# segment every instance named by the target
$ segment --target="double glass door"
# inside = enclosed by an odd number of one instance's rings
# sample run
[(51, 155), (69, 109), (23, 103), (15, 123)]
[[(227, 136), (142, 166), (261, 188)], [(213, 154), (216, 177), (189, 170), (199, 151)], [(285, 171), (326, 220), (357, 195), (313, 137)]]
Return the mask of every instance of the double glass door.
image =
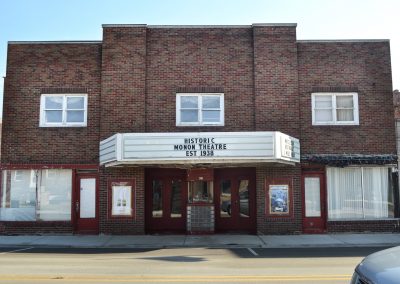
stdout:
[(186, 208), (187, 192), (186, 171), (177, 169), (164, 169), (156, 170), (148, 170), (146, 174), (146, 231), (151, 233), (158, 232), (170, 233), (177, 232), (185, 232), (186, 228)]
[(241, 232), (254, 233), (256, 229), (255, 206), (255, 174), (254, 169), (222, 169), (216, 170), (215, 177), (216, 201), (215, 207), (216, 215), (216, 231), (229, 232)]

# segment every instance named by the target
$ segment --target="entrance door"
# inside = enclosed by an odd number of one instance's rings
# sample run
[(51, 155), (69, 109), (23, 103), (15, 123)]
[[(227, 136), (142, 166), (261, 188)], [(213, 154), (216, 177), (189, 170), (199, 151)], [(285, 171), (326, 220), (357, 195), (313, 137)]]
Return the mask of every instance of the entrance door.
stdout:
[(235, 232), (256, 233), (255, 185), (255, 170), (252, 168), (245, 168), (241, 169), (219, 169), (215, 170), (215, 205), (216, 231), (223, 232)]
[(303, 174), (302, 182), (303, 194), (303, 233), (322, 233), (326, 231), (325, 188), (324, 183), (325, 183), (323, 174)]
[(75, 210), (75, 232), (79, 234), (98, 234), (99, 230), (98, 214), (97, 205), (98, 194), (97, 183), (97, 176), (88, 174), (78, 174), (76, 181), (77, 185), (76, 186), (75, 196), (73, 206), (73, 210)]
[(187, 193), (186, 170), (174, 169), (148, 169), (146, 173), (146, 231), (149, 233), (182, 233), (186, 232), (186, 209)]

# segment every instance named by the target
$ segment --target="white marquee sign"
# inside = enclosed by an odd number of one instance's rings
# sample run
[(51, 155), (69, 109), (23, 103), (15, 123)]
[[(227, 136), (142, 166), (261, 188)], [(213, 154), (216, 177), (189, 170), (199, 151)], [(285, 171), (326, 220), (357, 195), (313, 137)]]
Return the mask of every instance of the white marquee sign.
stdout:
[(117, 134), (105, 140), (100, 143), (100, 160), (101, 164), (111, 165), (122, 164), (185, 164), (208, 163), (232, 163), (273, 162), (292, 163), (299, 162), (300, 158), (300, 147), (298, 139), (291, 137), (280, 132), (263, 132), (194, 132), (172, 133), (131, 133)]

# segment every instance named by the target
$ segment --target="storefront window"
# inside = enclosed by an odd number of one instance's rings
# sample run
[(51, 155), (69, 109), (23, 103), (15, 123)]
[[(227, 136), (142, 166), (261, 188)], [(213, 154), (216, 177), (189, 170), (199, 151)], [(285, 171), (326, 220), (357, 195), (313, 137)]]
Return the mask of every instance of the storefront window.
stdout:
[(212, 203), (213, 201), (213, 182), (211, 181), (190, 181), (189, 184), (189, 203)]
[(3, 171), (1, 192), (0, 197), (0, 221), (34, 221), (38, 220), (45, 221), (67, 221), (71, 220), (71, 201), (72, 179), (72, 170), (55, 170), (7, 170)]
[(57, 220), (71, 220), (71, 189), (72, 187), (71, 170), (59, 170), (49, 169), (41, 171), (41, 175), (39, 197), (39, 207), (37, 211), (38, 215), (38, 219), (46, 221)]
[(394, 195), (390, 177), (391, 173), (390, 169), (385, 167), (350, 167), (348, 168), (327, 168), (327, 175), (328, 203), (328, 216), (330, 220), (351, 219), (371, 219), (394, 218)]

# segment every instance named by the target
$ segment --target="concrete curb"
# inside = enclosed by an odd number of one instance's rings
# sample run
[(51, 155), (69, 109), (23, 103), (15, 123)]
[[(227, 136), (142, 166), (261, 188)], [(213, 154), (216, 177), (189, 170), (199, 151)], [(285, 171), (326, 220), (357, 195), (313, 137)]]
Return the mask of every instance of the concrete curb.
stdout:
[(0, 236), (0, 247), (17, 247), (52, 248), (74, 248), (121, 249), (125, 248), (134, 249), (192, 248), (260, 248), (264, 249), (273, 248), (280, 248), (284, 249), (297, 248), (324, 248), (347, 247), (377, 247), (400, 246), (400, 234), (338, 234), (336, 235), (296, 235), (292, 236), (286, 235), (280, 236), (268, 235), (219, 235), (197, 236), (187, 235), (171, 236), (142, 235), (144, 236), (112, 236), (108, 235), (92, 236), (78, 236), (74, 235), (52, 236), (47, 235), (39, 236)]

